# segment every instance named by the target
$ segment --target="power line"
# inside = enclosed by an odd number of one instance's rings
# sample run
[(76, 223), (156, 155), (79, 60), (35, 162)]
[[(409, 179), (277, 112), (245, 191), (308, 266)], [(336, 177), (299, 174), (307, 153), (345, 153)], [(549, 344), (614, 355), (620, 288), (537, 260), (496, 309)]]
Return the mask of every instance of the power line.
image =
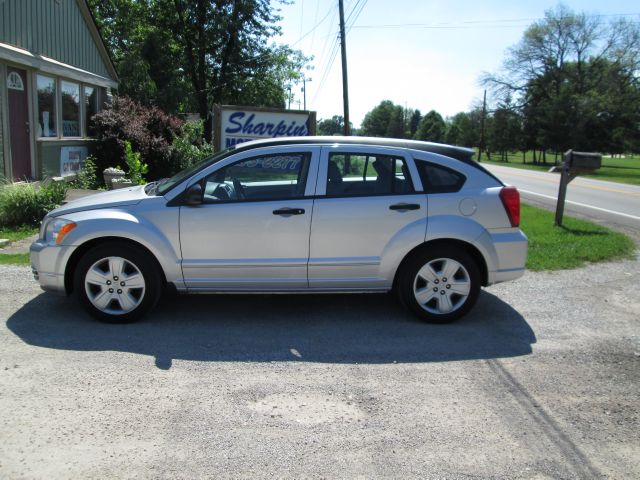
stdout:
[(334, 61), (336, 57), (339, 50), (339, 42), (336, 36), (334, 41), (330, 56), (328, 57), (329, 59), (324, 69), (323, 70), (323, 74), (315, 94), (313, 98), (313, 102), (314, 104), (327, 79), (331, 70)]
[(308, 31), (297, 40), (289, 46), (293, 47), (299, 43), (305, 38), (312, 33), (316, 31), (316, 29), (320, 27), (333, 11), (334, 10), (330, 8), (327, 13), (312, 29)]
[[(314, 95), (312, 103), (314, 104), (319, 94), (322, 90), (331, 72), (332, 67), (339, 51), (340, 43), (338, 40), (338, 36), (337, 32), (332, 34), (334, 39), (327, 62), (322, 70), (321, 79)], [(352, 19), (351, 24), (348, 28), (347, 33), (360, 16), (368, 1), (369, 0), (356, 0), (349, 14), (348, 14), (346, 22)], [(324, 52), (323, 50), (322, 58), (324, 59)]]
[(357, 0), (353, 7), (349, 13), (346, 18), (345, 23), (348, 23), (352, 16), (354, 12), (358, 7), (362, 0)]
[[(358, 11), (354, 16), (353, 20), (350, 25), (348, 25), (347, 29), (347, 33), (349, 33), (353, 27), (355, 23), (364, 9), (368, 1), (369, 0), (363, 0)], [(352, 14), (358, 6), (357, 3), (356, 5), (352, 11)], [(347, 24), (349, 19), (348, 18), (346, 22)]]
[[(316, 8), (314, 20), (314, 24), (318, 25), (317, 24), (317, 23), (319, 12), (320, 3), (318, 0), (316, 3)], [(313, 51), (313, 49), (315, 38), (315, 29), (312, 31), (314, 32), (311, 39), (311, 43), (310, 50)]]
[[(473, 20), (466, 21), (450, 22), (420, 23), (385, 24), (371, 25), (360, 25), (356, 26), (352, 24), (351, 28), (364, 29), (387, 28), (410, 28), (433, 29), (457, 29), (480, 28), (509, 28), (526, 26), (529, 22), (544, 20), (544, 18), (520, 18), (516, 19)], [(620, 13), (618, 14), (606, 14), (580, 15), (588, 18), (626, 17), (640, 16), (640, 13)], [(512, 23), (512, 25), (500, 25), (506, 23)], [(525, 25), (521, 22), (527, 22)]]

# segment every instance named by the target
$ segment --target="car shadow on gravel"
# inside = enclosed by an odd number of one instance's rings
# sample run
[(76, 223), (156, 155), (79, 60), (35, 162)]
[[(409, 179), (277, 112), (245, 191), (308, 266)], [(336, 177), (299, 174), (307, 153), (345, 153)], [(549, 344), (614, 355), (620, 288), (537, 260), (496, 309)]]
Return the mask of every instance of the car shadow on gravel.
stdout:
[(494, 295), (483, 291), (474, 310), (458, 322), (447, 325), (431, 325), (418, 321), (399, 306), (391, 294), (334, 295), (249, 295), (169, 296), (142, 322), (126, 325), (101, 324), (90, 318), (72, 299), (42, 293), (26, 304), (7, 320), (7, 327), (27, 344), (46, 348), (83, 351), (119, 351), (153, 356), (158, 368), (169, 369), (173, 360), (265, 362), (270, 361), (301, 361), (333, 363), (381, 363), (436, 362), (513, 357), (529, 354), (536, 337), (526, 320), (514, 309)]

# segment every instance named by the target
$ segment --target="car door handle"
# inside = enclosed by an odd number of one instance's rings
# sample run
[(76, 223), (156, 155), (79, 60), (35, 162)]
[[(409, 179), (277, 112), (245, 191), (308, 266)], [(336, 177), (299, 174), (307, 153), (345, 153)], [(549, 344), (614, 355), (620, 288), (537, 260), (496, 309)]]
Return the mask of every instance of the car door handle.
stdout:
[(394, 204), (390, 206), (389, 207), (390, 210), (416, 210), (420, 209), (420, 205), (418, 204), (400, 203), (398, 204)]
[(291, 208), (285, 207), (287, 208), (283, 208), (272, 211), (274, 215), (280, 215), (284, 216), (291, 215), (301, 215), (305, 213), (305, 210), (301, 208)]

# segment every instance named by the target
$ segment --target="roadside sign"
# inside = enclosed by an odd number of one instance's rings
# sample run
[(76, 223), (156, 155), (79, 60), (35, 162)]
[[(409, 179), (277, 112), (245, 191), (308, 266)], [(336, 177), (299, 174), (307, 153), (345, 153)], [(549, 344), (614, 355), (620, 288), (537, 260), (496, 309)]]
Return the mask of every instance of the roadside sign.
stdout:
[(214, 149), (218, 151), (243, 142), (259, 139), (282, 137), (304, 136), (315, 135), (316, 119), (316, 112), (295, 110), (272, 109), (256, 107), (228, 106), (215, 105), (214, 110)]

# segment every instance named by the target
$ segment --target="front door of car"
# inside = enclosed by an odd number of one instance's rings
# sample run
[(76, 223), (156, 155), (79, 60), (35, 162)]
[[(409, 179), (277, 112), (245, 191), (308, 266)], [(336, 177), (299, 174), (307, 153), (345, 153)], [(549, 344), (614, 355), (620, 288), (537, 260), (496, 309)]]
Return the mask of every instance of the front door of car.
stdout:
[(189, 290), (294, 290), (307, 288), (307, 265), (309, 253), (309, 237), (313, 204), (313, 194), (319, 159), (319, 148), (281, 148), (277, 150), (271, 149), (254, 150), (229, 158), (197, 179), (202, 189), (202, 204), (180, 207), (180, 239), (182, 251), (182, 267), (185, 284)]
[(378, 147), (327, 147), (322, 148), (311, 232), (309, 270), (309, 287), (320, 289), (344, 288), (361, 289), (385, 289), (391, 286), (397, 265), (410, 250), (424, 241), (427, 222), (427, 199), (425, 193), (415, 193), (423, 190), (412, 160), (400, 150)]

